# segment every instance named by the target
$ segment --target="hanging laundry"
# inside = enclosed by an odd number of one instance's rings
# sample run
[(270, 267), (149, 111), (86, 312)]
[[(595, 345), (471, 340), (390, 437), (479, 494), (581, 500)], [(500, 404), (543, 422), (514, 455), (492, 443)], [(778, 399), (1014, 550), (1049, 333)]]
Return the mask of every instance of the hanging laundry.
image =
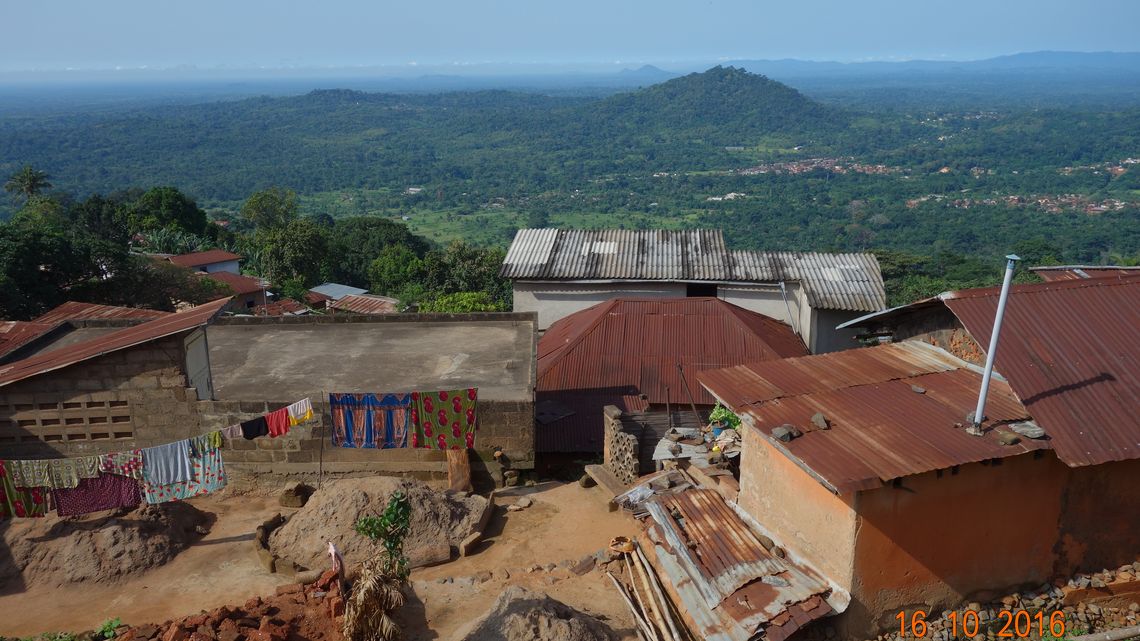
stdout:
[(48, 499), (50, 490), (42, 487), (17, 487), (7, 469), (6, 464), (11, 462), (0, 461), (0, 522), (14, 517), (20, 518), (41, 517), (46, 515), (49, 509), (49, 503)]
[(174, 483), (190, 481), (192, 479), (191, 452), (190, 441), (186, 439), (168, 444), (142, 449), (144, 481), (156, 485), (166, 485)]
[(410, 422), (411, 394), (330, 394), (330, 406), (333, 424), (332, 440), (333, 446), (356, 448), (401, 448), (407, 446), (407, 429)]
[(143, 479), (143, 462), (141, 448), (119, 452), (100, 455), (100, 471), (106, 474), (112, 474), (124, 476), (139, 480)]
[(77, 487), (81, 478), (94, 478), (100, 475), (100, 456), (86, 456), (85, 457), (7, 461), (7, 469), (16, 487), (45, 487), (53, 489), (67, 489)]
[(282, 408), (275, 411), (271, 412), (265, 416), (268, 432), (270, 436), (275, 438), (287, 434), (290, 426), (290, 416), (288, 412), (288, 408)]
[(78, 486), (72, 489), (53, 490), (52, 497), (59, 516), (72, 516), (125, 507), (133, 507), (139, 505), (142, 499), (139, 481), (130, 477), (114, 474), (104, 474), (96, 478), (81, 479)]
[(307, 421), (313, 417), (313, 413), (311, 401), (309, 397), (288, 406), (287, 410), (290, 420), (290, 424), (294, 426)]
[(231, 440), (243, 437), (242, 427), (241, 424), (235, 424), (222, 429), (221, 432), (225, 438)]
[(240, 425), (243, 437), (247, 440), (252, 440), (260, 436), (266, 435), (269, 433), (265, 415), (243, 422)]
[(202, 456), (191, 457), (192, 477), (189, 481), (164, 484), (152, 483), (144, 479), (142, 486), (146, 503), (153, 504), (185, 499), (218, 491), (226, 486), (227, 478), (220, 448), (203, 452)]
[(220, 448), (223, 444), (222, 435), (220, 431), (213, 431), (207, 433), (192, 437), (189, 440), (191, 452), (191, 456), (199, 456), (206, 451)]
[(475, 432), (477, 428), (476, 412), (477, 402), (477, 388), (433, 392), (413, 392), (411, 418), (413, 429), (411, 436), (411, 447), (431, 449), (461, 449), (474, 447)]

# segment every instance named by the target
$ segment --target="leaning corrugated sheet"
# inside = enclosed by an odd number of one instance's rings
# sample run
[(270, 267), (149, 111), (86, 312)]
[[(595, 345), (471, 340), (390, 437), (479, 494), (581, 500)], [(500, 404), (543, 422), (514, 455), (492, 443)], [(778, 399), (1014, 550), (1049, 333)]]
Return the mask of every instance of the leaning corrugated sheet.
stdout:
[[(1071, 467), (1140, 458), (1140, 276), (1112, 277), (1015, 286), (1007, 306), (995, 368), (1002, 372), (1036, 421), (1047, 431), (1059, 458)], [(983, 349), (989, 345), (998, 298), (999, 288), (955, 292), (941, 296), (944, 302)]]
[(204, 326), (217, 316), (231, 299), (225, 298), (114, 332), (72, 345), (65, 349), (47, 352), (0, 367), (0, 386), (59, 369), (112, 352)]
[[(701, 373), (698, 380), (780, 450), (833, 491), (841, 494), (878, 487), (886, 481), (962, 464), (1017, 455), (1051, 446), (1048, 440), (1024, 439), (1013, 445), (1000, 445), (996, 425), (1029, 420), (1030, 415), (1004, 380), (995, 377), (990, 386), (985, 437), (965, 434), (966, 414), (974, 409), (981, 378), (976, 369), (946, 352), (917, 341), (841, 352), (737, 367)], [(803, 434), (787, 443), (771, 438), (771, 429), (788, 424), (795, 426)], [(829, 430), (818, 429), (811, 420), (816, 413), (822, 413), (829, 423)]]
[(659, 280), (734, 283), (756, 283), (801, 282), (810, 303), (814, 308), (873, 311), (885, 308), (886, 298), (878, 262), (874, 255), (863, 253), (812, 253), (728, 251), (721, 230), (579, 230), (523, 229), (518, 231), (500, 270), (501, 277), (519, 280), (560, 281), (602, 280), (653, 281)]
[(823, 599), (831, 592), (830, 584), (810, 570), (774, 555), (762, 545), (754, 532), (726, 503), (717, 491), (704, 489), (692, 489), (681, 493), (658, 496), (645, 504), (653, 522), (646, 532), (653, 544), (655, 564), (659, 575), (678, 598), (700, 637), (743, 641), (763, 634), (772, 641), (779, 641), (810, 621), (834, 612)]

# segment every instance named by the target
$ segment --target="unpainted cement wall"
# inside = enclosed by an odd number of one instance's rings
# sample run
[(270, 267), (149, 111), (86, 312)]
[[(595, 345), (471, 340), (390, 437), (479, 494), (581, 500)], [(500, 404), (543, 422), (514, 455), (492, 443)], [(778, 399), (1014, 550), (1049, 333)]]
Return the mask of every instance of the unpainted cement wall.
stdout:
[(108, 354), (65, 368), (40, 375), (0, 388), (0, 458), (37, 458), (94, 454), (149, 446), (189, 437), (201, 431), (196, 408), (198, 399), (196, 389), (188, 388), (184, 370), (183, 336), (179, 335)]

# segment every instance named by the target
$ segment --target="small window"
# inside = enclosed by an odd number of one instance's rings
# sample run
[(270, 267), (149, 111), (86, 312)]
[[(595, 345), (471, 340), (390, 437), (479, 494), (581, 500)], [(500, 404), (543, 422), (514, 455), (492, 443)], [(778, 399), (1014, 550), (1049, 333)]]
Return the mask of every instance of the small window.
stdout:
[(718, 285), (710, 283), (688, 283), (686, 287), (686, 297), (718, 297)]

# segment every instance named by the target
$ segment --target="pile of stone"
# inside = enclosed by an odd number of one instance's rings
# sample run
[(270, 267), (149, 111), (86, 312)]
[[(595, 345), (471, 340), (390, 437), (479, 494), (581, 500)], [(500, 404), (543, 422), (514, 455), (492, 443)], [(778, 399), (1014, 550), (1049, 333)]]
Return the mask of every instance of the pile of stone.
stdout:
[(255, 596), (240, 607), (232, 608), (224, 606), (211, 611), (163, 623), (121, 627), (116, 632), (115, 641), (288, 641), (292, 639), (305, 639), (309, 641), (342, 641), (340, 617), (344, 614), (344, 602), (336, 574), (329, 570), (311, 585), (293, 584), (278, 587), (276, 595), (263, 599)]
[[(976, 611), (980, 624), (978, 638), (995, 639), (1008, 618), (999, 612), (1025, 610), (1032, 616), (1038, 612), (1044, 613), (1044, 625), (1048, 627), (1051, 614), (1058, 611), (1064, 613), (1066, 637), (1133, 626), (1140, 624), (1140, 561), (1132, 564), (1090, 574), (1078, 574), (1068, 579), (1062, 578), (1027, 592), (1010, 594), (990, 603), (970, 602), (962, 608), (929, 614), (925, 619), (927, 630), (926, 638), (935, 641), (949, 641), (952, 635), (951, 627), (956, 621), (960, 637), (964, 610)], [(903, 641), (899, 629), (877, 636), (877, 641)], [(1036, 632), (1037, 622), (1031, 625)], [(909, 629), (906, 639), (912, 636)]]
[(608, 626), (596, 619), (547, 596), (519, 586), (510, 586), (504, 590), (490, 610), (474, 624), (474, 629), (463, 637), (463, 641), (611, 641), (617, 637)]

